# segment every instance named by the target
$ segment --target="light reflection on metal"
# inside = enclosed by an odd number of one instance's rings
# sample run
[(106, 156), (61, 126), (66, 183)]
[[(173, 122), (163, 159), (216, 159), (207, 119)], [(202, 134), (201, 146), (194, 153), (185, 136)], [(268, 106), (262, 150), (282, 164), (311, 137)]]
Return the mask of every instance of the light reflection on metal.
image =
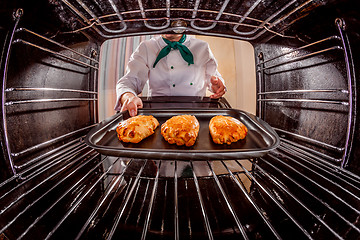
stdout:
[(183, 33), (185, 30), (187, 26), (187, 23), (185, 21), (181, 20), (176, 20), (171, 23), (171, 27), (176, 28), (172, 31), (174, 32), (180, 34), (178, 33)]

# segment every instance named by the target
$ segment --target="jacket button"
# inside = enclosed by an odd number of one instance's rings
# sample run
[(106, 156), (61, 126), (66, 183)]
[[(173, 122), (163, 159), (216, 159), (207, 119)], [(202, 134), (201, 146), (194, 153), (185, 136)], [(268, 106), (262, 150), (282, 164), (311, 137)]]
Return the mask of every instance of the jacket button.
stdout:
[(174, 67), (172, 66), (169, 68), (174, 69)]

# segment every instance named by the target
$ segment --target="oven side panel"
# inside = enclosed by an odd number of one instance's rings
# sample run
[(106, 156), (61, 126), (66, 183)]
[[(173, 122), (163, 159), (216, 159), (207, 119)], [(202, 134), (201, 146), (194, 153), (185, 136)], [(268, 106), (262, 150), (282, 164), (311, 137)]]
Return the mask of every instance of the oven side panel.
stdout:
[[(357, 113), (358, 105), (358, 91), (356, 84), (359, 77), (355, 67), (360, 63), (357, 57), (359, 53), (358, 43), (360, 39), (355, 30), (359, 28), (359, 21), (349, 16), (330, 21), (326, 32), (320, 33), (319, 29), (309, 29), (302, 32), (303, 36), (307, 36), (308, 40), (282, 39), (276, 38), (265, 44), (255, 44), (255, 51), (257, 70), (257, 114), (275, 128), (281, 138), (282, 143), (308, 153), (317, 161), (347, 169), (356, 174), (360, 173), (359, 162), (356, 156), (359, 152), (359, 123)], [(342, 16), (340, 13), (334, 16)]]
[[(2, 95), (1, 127), (2, 133), (2, 148), (5, 161), (1, 161), (4, 166), (1, 166), (1, 181), (6, 180), (12, 175), (36, 168), (46, 157), (66, 146), (70, 142), (82, 142), (82, 138), (97, 121), (97, 83), (98, 59), (101, 43), (84, 34), (66, 32), (64, 23), (60, 23), (56, 14), (56, 8), (48, 4), (39, 5), (41, 9), (37, 9), (27, 3), (16, 1), (2, 7), (3, 14), (1, 18), (5, 18), (1, 27), (1, 40), (2, 52), (1, 59)], [(30, 20), (37, 13), (43, 16)], [(40, 24), (36, 21), (43, 21), (47, 19), (46, 24)], [(64, 31), (59, 35), (59, 29)]]
[[(97, 183), (97, 176), (103, 171), (98, 153), (86, 145), (83, 139), (86, 134), (97, 122), (97, 72), (99, 67), (98, 60), (101, 42), (81, 33), (72, 33), (60, 19), (53, 6), (45, 1), (36, 5), (28, 1), (1, 1), (0, 6), (1, 11), (0, 22), (1, 65), (0, 74), (2, 81), (1, 92), (0, 128), (1, 133), (0, 174), (0, 199), (1, 203), (0, 224), (1, 237), (16, 239), (27, 233), (31, 238), (45, 239), (60, 220), (52, 217), (33, 219), (34, 213), (38, 216), (51, 209), (51, 216), (60, 216), (77, 204), (74, 196), (85, 196), (89, 189), (102, 192), (102, 185)], [(91, 204), (98, 199), (86, 198), (84, 205), (76, 207), (77, 216), (70, 216), (70, 224), (65, 224), (67, 229), (62, 235), (67, 235), (71, 229), (80, 229), (83, 223), (79, 219), (87, 213), (86, 202)], [(29, 221), (35, 223), (41, 230), (33, 230)], [(90, 187), (84, 189), (81, 184)], [(68, 235), (59, 238), (69, 238)], [(52, 1), (53, 5), (58, 1)]]

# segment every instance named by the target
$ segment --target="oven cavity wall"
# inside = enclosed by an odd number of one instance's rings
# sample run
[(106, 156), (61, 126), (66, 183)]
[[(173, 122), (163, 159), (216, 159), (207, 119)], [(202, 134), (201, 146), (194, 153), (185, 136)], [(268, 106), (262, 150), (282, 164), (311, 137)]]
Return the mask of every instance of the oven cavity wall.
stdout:
[(57, 161), (67, 162), (66, 158), (55, 158), (69, 151), (84, 153), (85, 145), (83, 138), (89, 130), (97, 121), (97, 82), (98, 62), (101, 40), (92, 38), (88, 35), (71, 32), (68, 25), (72, 19), (66, 21), (56, 14), (56, 6), (46, 3), (37, 5), (37, 7), (25, 1), (15, 1), (11, 2), (5, 2), (1, 9), (7, 14), (2, 14), (2, 25), (1, 29), (2, 51), (1, 61), (2, 93), (1, 125), (2, 149), (4, 159), (1, 163), (1, 177), (2, 181), (21, 174), (28, 174), (38, 171), (48, 169)]
[(358, 37), (354, 32), (360, 23), (350, 16), (343, 18), (335, 18), (343, 14), (326, 15), (320, 11), (317, 16), (323, 19), (312, 19), (317, 25), (312, 24), (308, 19), (304, 20), (294, 29), (286, 35), (274, 37), (266, 42), (254, 44), (255, 52), (257, 80), (257, 115), (270, 124), (278, 133), (282, 142), (281, 147), (291, 154), (298, 155), (304, 154), (317, 162), (340, 169), (347, 169), (356, 174), (359, 174), (359, 162), (356, 156), (359, 151), (359, 123), (357, 119), (358, 99), (357, 79), (358, 75), (356, 68), (359, 60), (355, 57), (359, 50), (357, 45)]

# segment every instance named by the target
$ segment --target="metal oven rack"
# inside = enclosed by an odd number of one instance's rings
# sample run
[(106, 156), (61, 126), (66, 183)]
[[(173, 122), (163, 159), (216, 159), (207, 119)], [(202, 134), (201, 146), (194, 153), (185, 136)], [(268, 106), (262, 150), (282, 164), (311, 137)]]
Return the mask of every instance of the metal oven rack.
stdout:
[[(257, 160), (211, 161), (204, 162), (160, 161), (125, 159), (110, 159), (111, 164), (99, 173), (99, 167), (110, 158), (104, 156), (101, 161), (94, 161), (94, 158), (67, 166), (69, 173), (58, 171), (43, 181), (29, 189), (16, 199), (9, 202), (5, 201), (22, 188), (23, 182), (1, 197), (3, 202), (7, 202), (1, 210), (1, 216), (13, 216), (2, 225), (2, 232), (13, 228), (18, 229), (15, 235), (17, 239), (27, 239), (35, 237), (39, 239), (59, 239), (65, 237), (69, 239), (115, 239), (119, 237), (127, 239), (186, 239), (194, 237), (208, 239), (253, 239), (261, 237), (268, 239), (286, 239), (296, 236), (300, 239), (356, 239), (359, 233), (359, 212), (358, 207), (359, 179), (345, 172), (336, 172), (332, 168), (296, 151), (290, 146), (285, 144), (265, 159), (258, 159), (263, 163), (259, 165)], [(31, 200), (28, 204), (22, 203), (31, 195)], [(42, 177), (40, 172), (34, 178)], [(179, 164), (184, 171), (179, 172)], [(44, 184), (52, 186), (44, 189)], [(14, 213), (15, 206), (19, 209)], [(77, 180), (71, 179), (76, 175)]]

